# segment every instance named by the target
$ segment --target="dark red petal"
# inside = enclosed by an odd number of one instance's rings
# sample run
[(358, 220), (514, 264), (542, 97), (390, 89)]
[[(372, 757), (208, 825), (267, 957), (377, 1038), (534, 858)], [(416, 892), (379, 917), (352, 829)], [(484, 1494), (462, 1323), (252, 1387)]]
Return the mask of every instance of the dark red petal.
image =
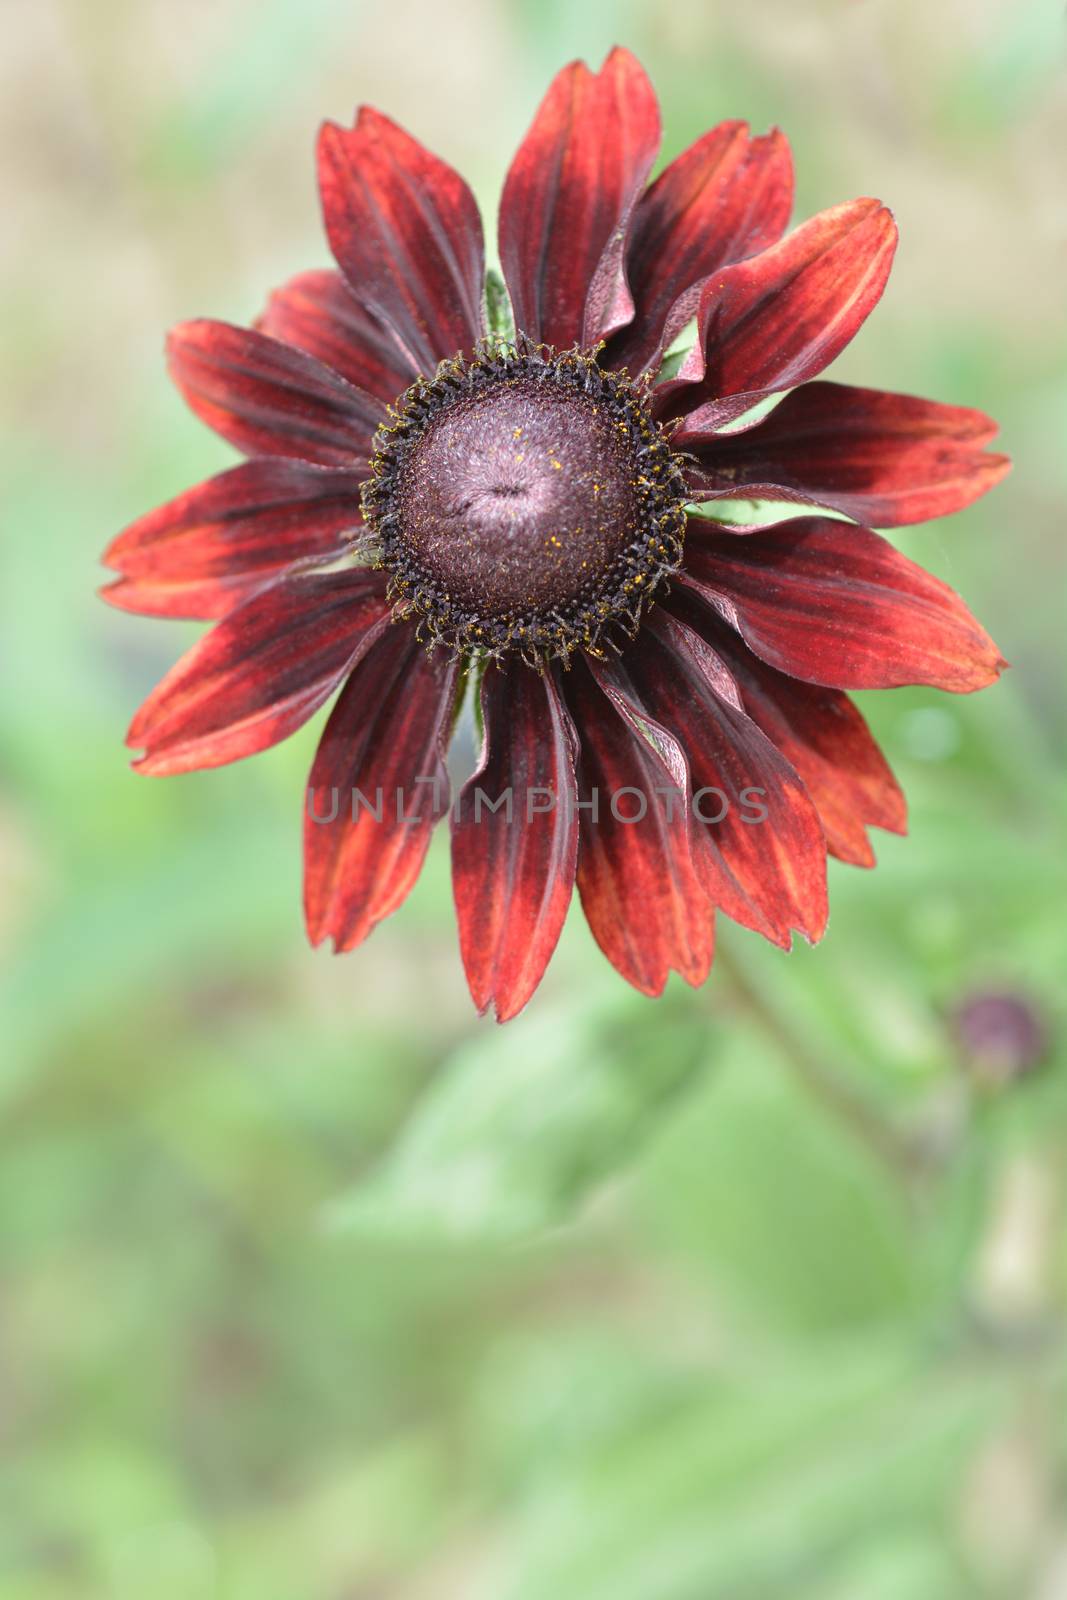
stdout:
[(953, 590), (915, 564), (870, 529), (830, 518), (804, 517), (741, 534), (716, 530), (706, 519), (690, 518), (683, 578), (709, 600), (761, 658), (790, 675), (830, 687), (860, 689), (924, 684), (954, 692), (969, 692), (992, 684), (1005, 664), (995, 645)]
[[(658, 720), (672, 729), (688, 753), (694, 793), (708, 833), (731, 873), (765, 921), (768, 936), (787, 947), (791, 928), (815, 941), (824, 932), (827, 917), (825, 839), (819, 817), (797, 773), (731, 695), (736, 691), (728, 672), (704, 640), (661, 606), (653, 611), (644, 625), (640, 648), (633, 652), (631, 672), (640, 694)], [(733, 916), (733, 908), (723, 903), (722, 909)], [(720, 792), (700, 797), (703, 789)]]
[(418, 377), (418, 369), (399, 348), (393, 335), (358, 301), (339, 271), (321, 270), (302, 273), (273, 293), (257, 326), (264, 333), (306, 351), (342, 375), (349, 382), (387, 404), (395, 400)]
[(170, 373), (193, 412), (248, 455), (278, 455), (329, 466), (367, 467), (374, 432), (387, 416), (384, 406), (305, 353), (255, 331), (207, 319), (180, 324), (168, 337), (167, 354)]
[(624, 270), (624, 253), (630, 217), (660, 145), (660, 118), (655, 94), (644, 70), (630, 52), (616, 48), (595, 75), (579, 60), (557, 73), (518, 151), (505, 181), (499, 213), (499, 251), (518, 329), (534, 340), (564, 347), (578, 341), (589, 347), (631, 319), (634, 309)]
[(694, 986), (703, 982), (710, 968), (714, 946), (714, 910), (693, 860), (685, 795), (674, 794), (670, 777), (646, 740), (632, 731), (579, 662), (565, 676), (565, 694), (580, 734), (579, 793), (583, 808), (579, 824), (578, 885), (586, 918), (599, 947), (624, 978), (645, 994), (660, 995), (672, 967)]
[(444, 759), (455, 693), (456, 667), (440, 652), (430, 655), (409, 629), (399, 626), (387, 629), (356, 664), (328, 720), (310, 775), (305, 822), (305, 911), (309, 937), (314, 945), (331, 935), (337, 950), (353, 948), (402, 903), (418, 878), (435, 822), (448, 810), (449, 791)]
[(481, 221), (475, 200), (464, 179), (407, 133), (373, 108), (361, 107), (353, 130), (325, 123), (319, 140), (319, 177), (325, 225), (333, 253), (359, 301), (393, 331), (400, 350), (418, 371), (432, 375), (439, 361), (471, 348), (483, 334), (484, 248)]
[(816, 381), (792, 391), (762, 422), (736, 433), (678, 433), (673, 446), (697, 458), (689, 478), (699, 498), (793, 499), (832, 508), (865, 523), (887, 527), (915, 523), (962, 509), (995, 485), (1011, 467), (1007, 456), (983, 453), (983, 447), (996, 435), (997, 425), (982, 412), (908, 396)]
[[(562, 930), (574, 883), (577, 844), (576, 777), (577, 738), (552, 676), (519, 665), (502, 670), (490, 665), (482, 682), (481, 701), (485, 733), (480, 765), (461, 793), (458, 816), (453, 816), (452, 865), (461, 952), (470, 990), (480, 1012), (494, 1003), (498, 1022), (508, 1020), (524, 1007), (539, 983)], [(512, 803), (493, 813), (484, 802), (496, 803), (510, 793)]]
[(793, 198), (793, 169), (788, 143), (779, 130), (751, 139), (747, 123), (731, 121), (712, 129), (668, 166), (640, 198), (635, 209), (626, 258), (627, 274), (636, 309), (633, 322), (613, 337), (602, 360), (610, 367), (627, 367), (633, 375), (657, 366), (664, 352), (696, 312), (706, 277), (725, 265), (763, 250), (778, 240), (788, 224)]
[[(587, 657), (587, 664), (598, 685), (633, 732), (648, 747), (659, 772), (659, 781), (682, 799), (688, 820), (690, 852), (696, 872), (712, 905), (740, 923), (768, 937), (777, 937), (767, 920), (732, 871), (717, 842), (717, 831), (705, 825), (693, 804), (695, 787), (686, 750), (674, 732), (654, 714), (647, 694), (640, 691), (633, 671), (637, 657), (629, 651), (624, 662)], [(662, 666), (662, 650), (646, 637), (635, 648), (651, 655), (652, 661)], [(723, 667), (719, 688), (740, 703), (739, 693)], [(788, 946), (790, 936), (786, 932), (779, 941)]]
[(150, 775), (165, 775), (221, 765), (253, 754), (277, 743), (301, 726), (329, 696), (374, 638), (388, 625), (389, 610), (380, 573), (351, 572), (285, 577), (261, 590), (227, 616), (177, 663), (140, 708), (129, 728), (127, 744), (146, 750), (134, 767)]
[(688, 601), (681, 585), (672, 593), (671, 609), (693, 627), (725, 663), (740, 690), (743, 709), (798, 772), (821, 818), (830, 853), (853, 865), (872, 866), (875, 860), (865, 829), (873, 825), (895, 833), (906, 833), (906, 804), (902, 792), (860, 712), (844, 693), (789, 677), (759, 659), (710, 607), (698, 600)]
[(709, 430), (737, 418), (763, 395), (796, 386), (819, 374), (851, 341), (882, 294), (896, 247), (897, 231), (891, 213), (875, 199), (859, 199), (824, 211), (760, 254), (714, 273), (703, 290), (698, 315), (698, 340), (675, 379), (657, 390), (657, 407), (661, 415), (686, 415), (690, 430)]
[(113, 541), (102, 559), (123, 577), (102, 592), (104, 598), (121, 608), (162, 616), (214, 618), (222, 615), (267, 579), (293, 564), (339, 554), (349, 533), (361, 525), (359, 476), (275, 457), (246, 462), (193, 488), (136, 521)]

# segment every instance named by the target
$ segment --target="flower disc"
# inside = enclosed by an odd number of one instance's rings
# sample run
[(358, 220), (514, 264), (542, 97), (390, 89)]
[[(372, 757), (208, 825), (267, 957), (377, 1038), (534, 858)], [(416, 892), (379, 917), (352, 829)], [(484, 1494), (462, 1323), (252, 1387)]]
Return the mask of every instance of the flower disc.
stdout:
[(665, 438), (650, 416), (642, 391), (623, 375), (604, 372), (585, 355), (522, 348), (443, 365), (434, 379), (416, 383), (398, 403), (395, 423), (381, 433), (363, 506), (399, 603), (418, 615), (429, 641), (497, 655), (513, 649), (538, 664), (553, 656), (567, 657), (578, 646), (595, 650), (601, 635), (614, 622), (633, 632), (656, 586), (680, 561), (685, 524), (684, 482)]

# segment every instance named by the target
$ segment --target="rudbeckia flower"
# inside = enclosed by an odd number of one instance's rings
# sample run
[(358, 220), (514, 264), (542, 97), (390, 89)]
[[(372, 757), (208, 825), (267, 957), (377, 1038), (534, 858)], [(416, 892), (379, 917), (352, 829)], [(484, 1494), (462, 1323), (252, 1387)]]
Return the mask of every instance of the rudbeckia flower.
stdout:
[[(957, 511), (997, 482), (1009, 463), (985, 450), (996, 426), (975, 410), (819, 379), (879, 301), (897, 240), (891, 212), (867, 197), (834, 206), (788, 232), (793, 188), (789, 148), (779, 131), (753, 138), (744, 122), (719, 124), (649, 181), (661, 137), (652, 85), (632, 54), (615, 49), (597, 74), (574, 62), (554, 79), (506, 176), (499, 217), (500, 278), (487, 274), (479, 210), (464, 179), (376, 109), (320, 132), (319, 176), (326, 231), (339, 271), (309, 271), (277, 290), (252, 330), (206, 319), (180, 325), (168, 339), (169, 370), (191, 409), (249, 458), (135, 522), (109, 548), (111, 604), (158, 616), (219, 619), (144, 702), (128, 733), (141, 773), (168, 775), (242, 759), (287, 737), (337, 693), (311, 769), (304, 840), (306, 921), (311, 939), (349, 950), (401, 904), (418, 875), (436, 822), (449, 813), (460, 949), (475, 1004), (507, 1020), (531, 998), (558, 939), (576, 883), (591, 931), (610, 962), (640, 991), (659, 994), (671, 969), (699, 985), (711, 965), (716, 909), (787, 948), (794, 930), (815, 941), (826, 926), (826, 856), (871, 866), (868, 827), (905, 831), (903, 795), (847, 691), (918, 683), (963, 693), (992, 683), (1004, 662), (960, 598), (873, 531)], [(475, 699), (483, 746), (477, 769), (451, 798), (445, 755), (464, 695)], [(783, 520), (728, 520), (720, 501), (781, 503)]]

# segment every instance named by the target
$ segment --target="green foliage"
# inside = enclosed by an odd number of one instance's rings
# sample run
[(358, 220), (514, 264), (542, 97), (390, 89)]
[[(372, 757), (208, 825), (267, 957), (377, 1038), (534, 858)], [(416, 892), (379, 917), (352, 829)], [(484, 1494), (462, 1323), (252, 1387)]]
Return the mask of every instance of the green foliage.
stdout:
[(332, 1214), (335, 1225), (369, 1233), (435, 1239), (518, 1239), (573, 1218), (591, 1191), (631, 1160), (705, 1062), (711, 1047), (707, 1025), (688, 1008), (666, 1001), (654, 1011), (630, 996), (603, 1007), (563, 1016), (548, 1011), (531, 1017), (512, 1043), (490, 1034), (466, 1044), (445, 1060), (382, 1165)]

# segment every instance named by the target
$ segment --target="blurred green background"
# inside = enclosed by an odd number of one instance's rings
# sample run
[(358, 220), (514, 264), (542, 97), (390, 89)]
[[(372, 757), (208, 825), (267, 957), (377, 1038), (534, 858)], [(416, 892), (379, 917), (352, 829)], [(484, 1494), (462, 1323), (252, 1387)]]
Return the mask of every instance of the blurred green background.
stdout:
[[(1065, 25), (1060, 0), (751, 0), (582, 0), (0, 0), (4, 191), (0, 819), (0, 1256), (0, 1597), (10, 1600), (938, 1600), (1067, 1597), (1067, 1096), (1064, 803)], [(316, 125), (372, 100), (467, 173), (490, 216), (509, 157), (552, 71), (579, 52), (597, 62), (616, 39), (642, 54), (664, 99), (667, 156), (726, 115), (784, 127), (798, 159), (799, 215), (869, 192), (895, 207), (903, 241), (886, 300), (836, 369), (846, 379), (982, 406), (1001, 419), (1015, 474), (971, 512), (906, 534), (904, 548), (963, 591), (1015, 668), (974, 702), (902, 690), (863, 705), (910, 795), (911, 838), (880, 838), (877, 872), (833, 867), (830, 934), (788, 957), (727, 926), (710, 984), (648, 1003), (624, 988), (573, 914), (544, 986), (523, 1018), (503, 1029), (473, 1018), (456, 953), (443, 834), (412, 901), (359, 952), (340, 959), (305, 948), (299, 909), (299, 820), (317, 725), (250, 764), (160, 783), (131, 774), (121, 742), (129, 714), (198, 629), (112, 613), (94, 597), (97, 552), (133, 516), (233, 459), (182, 407), (161, 371), (162, 331), (189, 315), (252, 318), (272, 285), (326, 259), (312, 177)], [(960, 1008), (989, 993), (1014, 996), (1045, 1037), (1040, 1051), (974, 1021), (961, 1033)]]

